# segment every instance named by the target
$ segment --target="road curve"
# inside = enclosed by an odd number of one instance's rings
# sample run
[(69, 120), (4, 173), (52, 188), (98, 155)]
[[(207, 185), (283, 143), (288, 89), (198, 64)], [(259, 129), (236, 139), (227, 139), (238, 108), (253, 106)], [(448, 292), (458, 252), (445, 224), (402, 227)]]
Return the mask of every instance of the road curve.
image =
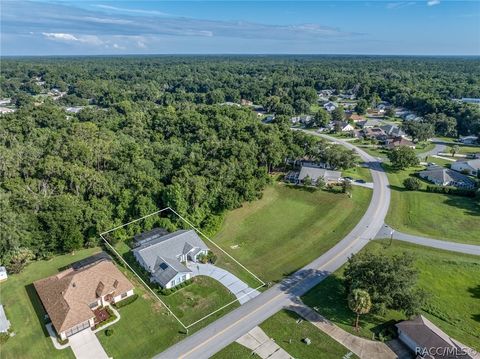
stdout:
[(411, 243), (415, 244), (439, 249), (461, 253), (475, 255), (480, 256), (480, 245), (475, 245), (460, 243), (447, 241), (429, 238), (405, 233), (394, 230), (388, 225), (384, 225), (384, 227), (377, 233), (376, 238), (379, 239), (386, 239), (391, 238), (397, 240)]
[(283, 308), (291, 304), (292, 299), (303, 294), (312, 288), (345, 263), (350, 255), (359, 251), (377, 234), (382, 227), (389, 207), (390, 199), (390, 191), (386, 174), (377, 159), (358, 148), (345, 141), (313, 132), (305, 131), (310, 134), (328, 139), (358, 152), (362, 159), (370, 165), (373, 181), (373, 190), (371, 202), (364, 216), (349, 234), (328, 251), (301, 269), (248, 302), (157, 355), (153, 358), (176, 358), (208, 358), (252, 329)]

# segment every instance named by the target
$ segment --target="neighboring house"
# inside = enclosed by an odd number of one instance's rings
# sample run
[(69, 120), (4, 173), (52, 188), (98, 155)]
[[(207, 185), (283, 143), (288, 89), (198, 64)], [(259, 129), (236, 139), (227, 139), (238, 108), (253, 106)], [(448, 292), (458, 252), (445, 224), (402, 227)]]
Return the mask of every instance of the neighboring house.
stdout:
[(459, 172), (466, 173), (467, 173), (473, 176), (477, 176), (480, 172), (480, 159), (472, 159), (470, 160), (459, 160), (451, 164), (451, 169)]
[(452, 359), (456, 358), (461, 359), (469, 359), (478, 358), (474, 351), (449, 336), (427, 319), (421, 315), (413, 319), (400, 322), (396, 325), (398, 332), (398, 339), (402, 342), (413, 352), (416, 358), (435, 359)]
[(385, 148), (389, 149), (393, 149), (402, 146), (406, 146), (415, 149), (416, 146), (413, 142), (406, 139), (402, 137), (393, 137), (395, 138), (390, 138), (386, 140)]
[(13, 109), (5, 107), (0, 107), (0, 114), (6, 114), (15, 112), (15, 109)]
[(262, 121), (264, 123), (270, 123), (275, 119), (275, 115), (269, 115), (265, 117)]
[(338, 121), (333, 123), (333, 128), (336, 129), (340, 130), (342, 132), (350, 132), (354, 131), (354, 127), (350, 124), (347, 122), (342, 121)]
[(380, 127), (388, 136), (393, 137), (402, 137), (406, 136), (405, 132), (395, 125), (388, 124), (386, 125), (380, 126)]
[(465, 103), (476, 104), (480, 104), (480, 98), (461, 98), (461, 101)]
[(253, 104), (253, 102), (249, 100), (245, 99), (241, 99), (241, 105), (246, 106), (252, 106)]
[(372, 128), (369, 127), (362, 130), (363, 134), (363, 136), (367, 139), (374, 139), (381, 142), (385, 142), (386, 141), (388, 137), (384, 130), (381, 128), (376, 127)]
[(366, 121), (365, 117), (364, 117), (360, 115), (356, 114), (351, 113), (353, 114), (347, 115), (348, 116), (346, 117), (354, 122), (359, 122)]
[(360, 123), (359, 124), (362, 128), (366, 128), (379, 127), (382, 123), (381, 121), (374, 119), (367, 119), (367, 120)]
[(73, 107), (67, 107), (66, 106), (65, 111), (69, 113), (75, 113), (73, 114), (79, 113), (83, 108), (84, 110), (85, 106), (75, 106)]
[(62, 340), (72, 335), (95, 325), (95, 309), (118, 302), (133, 295), (133, 286), (128, 280), (106, 255), (95, 255), (81, 262), (74, 264), (69, 268), (50, 277), (36, 281), (33, 284), (54, 328)]
[(300, 116), (295, 116), (290, 118), (290, 122), (293, 124), (301, 123), (304, 124), (308, 124), (313, 120), (313, 116), (307, 115), (302, 115)]
[(329, 112), (331, 112), (335, 110), (338, 106), (336, 103), (330, 101), (328, 102), (323, 105), (324, 109), (328, 111)]
[(285, 180), (293, 183), (298, 184), (302, 183), (304, 179), (308, 176), (311, 180), (314, 185), (316, 184), (319, 179), (323, 179), (327, 183), (336, 183), (340, 181), (341, 175), (341, 171), (334, 171), (319, 167), (315, 165), (305, 164), (301, 166), (300, 171), (293, 171), (289, 172), (285, 178)]
[(10, 327), (10, 322), (7, 318), (5, 313), (3, 305), (0, 304), (0, 333), (7, 333)]
[(407, 121), (412, 121), (416, 119), (418, 117), (415, 114), (411, 113), (406, 113), (403, 115), (403, 119)]
[(11, 99), (9, 98), (3, 98), (5, 99), (0, 99), (0, 106), (7, 105), (11, 103)]
[(431, 182), (437, 185), (442, 186), (451, 186), (459, 188), (468, 189), (473, 189), (475, 186), (475, 182), (471, 178), (453, 170), (437, 166), (428, 166), (427, 169), (418, 173), (420, 177), (426, 179)]
[(266, 111), (264, 107), (260, 105), (252, 105), (252, 107), (253, 111), (257, 113), (258, 116), (262, 116), (266, 114)]
[(138, 242), (138, 246), (133, 249), (133, 253), (139, 264), (149, 272), (151, 277), (151, 281), (157, 283), (163, 288), (171, 288), (191, 278), (191, 272), (183, 263), (188, 261), (197, 262), (199, 256), (208, 254), (209, 250), (207, 246), (200, 238), (194, 230), (181, 230), (167, 234), (160, 234), (158, 228), (141, 235), (143, 239)]
[(6, 280), (8, 277), (6, 268), (4, 266), (0, 266), (0, 282)]
[(460, 142), (464, 144), (476, 144), (478, 141), (478, 137), (473, 135), (469, 136), (461, 137), (459, 139), (459, 143)]

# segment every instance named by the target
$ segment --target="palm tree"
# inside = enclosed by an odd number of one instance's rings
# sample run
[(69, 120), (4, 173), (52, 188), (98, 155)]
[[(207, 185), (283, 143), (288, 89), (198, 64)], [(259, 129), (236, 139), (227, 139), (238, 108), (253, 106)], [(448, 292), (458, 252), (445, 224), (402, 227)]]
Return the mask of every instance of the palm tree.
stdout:
[(356, 314), (355, 328), (358, 332), (359, 328), (359, 318), (361, 314), (367, 314), (370, 310), (372, 305), (369, 293), (367, 291), (360, 289), (355, 289), (350, 292), (348, 299), (348, 304), (350, 309)]
[(455, 155), (459, 150), (460, 149), (458, 145), (455, 145), (451, 147), (450, 152), (452, 155), (453, 158)]

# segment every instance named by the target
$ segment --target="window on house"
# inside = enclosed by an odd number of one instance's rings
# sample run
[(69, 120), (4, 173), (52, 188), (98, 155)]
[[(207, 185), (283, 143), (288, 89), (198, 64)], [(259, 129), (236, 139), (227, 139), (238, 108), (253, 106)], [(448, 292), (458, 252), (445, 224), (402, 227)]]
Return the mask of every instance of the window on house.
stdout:
[(128, 294), (129, 293), (125, 292), (121, 294), (121, 297), (122, 299), (128, 296)]

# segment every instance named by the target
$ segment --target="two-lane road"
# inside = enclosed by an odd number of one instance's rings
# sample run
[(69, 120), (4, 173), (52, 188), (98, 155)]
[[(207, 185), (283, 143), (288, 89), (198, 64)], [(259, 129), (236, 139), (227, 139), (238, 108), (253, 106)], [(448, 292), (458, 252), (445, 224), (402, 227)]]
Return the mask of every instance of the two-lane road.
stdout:
[(321, 256), (289, 277), (280, 282), (253, 299), (202, 329), (169, 348), (154, 358), (193, 358), (197, 359), (208, 358), (246, 333), (286, 306), (290, 305), (295, 297), (303, 294), (316, 285), (346, 262), (350, 255), (357, 252), (367, 244), (369, 240), (373, 239), (383, 225), (388, 210), (390, 199), (390, 194), (387, 177), (380, 164), (375, 158), (345, 141), (312, 132), (307, 132), (313, 135), (320, 136), (341, 144), (357, 151), (365, 162), (369, 163), (371, 170), (374, 184), (372, 197), (369, 207), (360, 221), (349, 234), (332, 248)]

